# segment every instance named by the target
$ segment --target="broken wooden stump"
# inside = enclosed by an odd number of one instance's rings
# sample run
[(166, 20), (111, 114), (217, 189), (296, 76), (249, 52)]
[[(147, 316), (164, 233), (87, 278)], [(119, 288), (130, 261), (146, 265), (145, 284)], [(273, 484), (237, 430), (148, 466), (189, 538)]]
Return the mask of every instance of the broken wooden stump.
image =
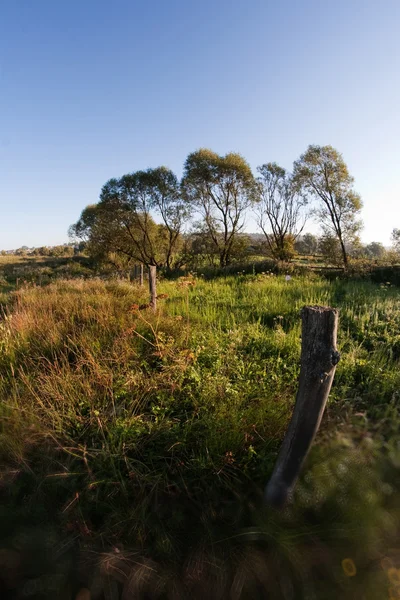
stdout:
[(313, 306), (307, 306), (302, 309), (302, 335), (301, 364), (298, 390), (293, 414), (279, 453), (271, 478), (265, 490), (265, 499), (268, 504), (276, 508), (281, 508), (287, 503), (291, 496), (305, 459), (312, 444), (319, 427), (330, 391), (336, 368), (340, 356), (336, 348), (338, 319), (338, 310), (329, 307)]

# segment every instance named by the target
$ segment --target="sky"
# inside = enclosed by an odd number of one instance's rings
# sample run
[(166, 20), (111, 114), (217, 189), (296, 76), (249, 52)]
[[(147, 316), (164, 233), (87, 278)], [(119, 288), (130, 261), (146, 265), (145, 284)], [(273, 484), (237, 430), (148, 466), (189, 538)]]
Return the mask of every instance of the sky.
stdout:
[[(96, 202), (102, 185), (110, 178), (144, 168), (166, 165), (180, 176), (187, 153), (206, 146), (221, 154), (231, 151), (241, 152), (255, 172), (257, 166), (274, 160), (289, 170), (309, 144), (332, 145), (342, 153), (363, 200), (363, 242), (379, 241), (389, 245), (392, 228), (400, 226), (400, 0), (97, 0), (0, 0), (0, 249), (60, 244), (68, 241), (67, 231), (86, 205)], [(254, 223), (250, 220), (246, 229), (255, 231)]]

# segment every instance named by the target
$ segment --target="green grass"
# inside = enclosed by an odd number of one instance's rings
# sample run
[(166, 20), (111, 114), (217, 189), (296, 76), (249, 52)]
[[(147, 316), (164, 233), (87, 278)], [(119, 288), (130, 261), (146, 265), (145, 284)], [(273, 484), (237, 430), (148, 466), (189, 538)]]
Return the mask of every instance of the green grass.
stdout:
[[(136, 308), (147, 301), (147, 291), (125, 281), (61, 280), (44, 287), (26, 286), (10, 294), (5, 318), (0, 320), (0, 441), (1, 481), (0, 526), (4, 547), (15, 553), (35, 542), (48, 553), (67, 536), (84, 553), (89, 548), (105, 551), (118, 544), (139, 554), (141, 563), (151, 560), (159, 587), (183, 581), (193, 597), (264, 597), (256, 590), (268, 588), (272, 598), (388, 598), (389, 582), (378, 561), (395, 546), (399, 530), (400, 419), (398, 415), (400, 382), (400, 296), (397, 288), (364, 282), (330, 282), (315, 276), (286, 278), (267, 273), (223, 278), (188, 285), (189, 279), (159, 282), (159, 312)], [(262, 490), (269, 477), (293, 407), (299, 369), (300, 341), (300, 310), (306, 303), (340, 307), (339, 347), (342, 355), (323, 424), (290, 508), (280, 514), (262, 507)], [(63, 553), (60, 566), (45, 558), (38, 571), (60, 569), (62, 577), (72, 576), (71, 551)], [(340, 564), (347, 557), (357, 564), (358, 575), (347, 579)], [(124, 560), (131, 571), (138, 560), (121, 551), (114, 559), (120, 571)], [(239, 595), (225, 594), (233, 580)]]

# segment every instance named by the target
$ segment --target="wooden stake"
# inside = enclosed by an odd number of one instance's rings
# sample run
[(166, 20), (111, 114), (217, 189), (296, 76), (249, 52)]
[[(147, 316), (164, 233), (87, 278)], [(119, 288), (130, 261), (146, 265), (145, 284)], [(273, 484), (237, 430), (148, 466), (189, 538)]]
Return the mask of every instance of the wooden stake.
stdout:
[(143, 286), (144, 282), (144, 272), (143, 265), (141, 262), (140, 267), (140, 286)]
[(157, 306), (156, 278), (156, 266), (152, 265), (149, 265), (149, 284), (150, 298), (150, 302), (155, 313)]
[(302, 336), (301, 365), (298, 390), (293, 415), (279, 453), (272, 476), (266, 488), (265, 497), (267, 504), (279, 508), (283, 507), (290, 499), (302, 466), (318, 430), (329, 394), (340, 355), (336, 347), (338, 320), (338, 311), (329, 307), (307, 306), (302, 309)]

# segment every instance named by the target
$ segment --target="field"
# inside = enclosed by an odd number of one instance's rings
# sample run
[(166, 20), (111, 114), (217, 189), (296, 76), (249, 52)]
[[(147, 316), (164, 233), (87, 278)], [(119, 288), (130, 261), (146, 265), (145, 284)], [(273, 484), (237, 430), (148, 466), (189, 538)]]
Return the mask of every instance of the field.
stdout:
[[(314, 275), (286, 277), (268, 272), (207, 280), (189, 277), (159, 282), (157, 315), (147, 305), (147, 290), (127, 281), (59, 280), (41, 287), (27, 283), (13, 291), (5, 282), (0, 292), (3, 314), (0, 321), (0, 455), (1, 459), (0, 564), (5, 574), (3, 586), (18, 590), (18, 597), (71, 598), (79, 586), (90, 586), (93, 598), (288, 598), (400, 598), (398, 554), (400, 470), (400, 295), (397, 287), (365, 281), (329, 281)], [(342, 353), (324, 420), (296, 491), (293, 504), (280, 513), (263, 507), (262, 492), (271, 472), (293, 408), (299, 370), (300, 342), (300, 308), (307, 304), (331, 305), (340, 308), (338, 346)]]

